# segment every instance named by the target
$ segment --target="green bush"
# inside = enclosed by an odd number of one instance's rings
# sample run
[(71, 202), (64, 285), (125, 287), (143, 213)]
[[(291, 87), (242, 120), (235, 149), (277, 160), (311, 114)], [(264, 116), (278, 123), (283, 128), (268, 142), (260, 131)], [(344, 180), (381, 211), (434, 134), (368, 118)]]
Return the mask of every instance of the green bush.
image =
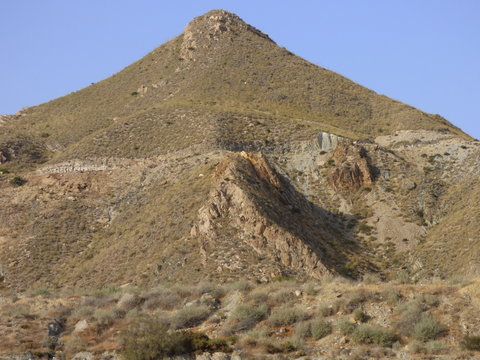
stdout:
[(169, 331), (165, 322), (152, 319), (141, 319), (129, 325), (124, 331), (121, 336), (121, 353), (125, 360), (155, 360), (173, 356), (197, 352), (232, 352), (227, 340), (219, 339), (210, 339), (206, 334), (187, 331)]
[(445, 332), (445, 327), (441, 324), (434, 318), (430, 315), (426, 314), (423, 314), (419, 321), (415, 325), (413, 331), (413, 337), (418, 340), (424, 342), (435, 339)]
[(208, 318), (212, 311), (206, 306), (202, 305), (192, 305), (194, 306), (185, 307), (179, 310), (172, 316), (171, 321), (171, 327), (174, 329), (179, 329), (197, 326), (202, 322)]
[(10, 180), (10, 184), (13, 186), (18, 187), (22, 186), (27, 183), (27, 180), (19, 176), (16, 176)]
[(353, 316), (355, 321), (360, 322), (367, 322), (369, 318), (361, 309), (357, 309), (353, 311)]
[(461, 340), (460, 345), (462, 349), (473, 351), (480, 351), (480, 336), (469, 336), (467, 335)]
[(274, 326), (283, 326), (290, 325), (296, 322), (304, 320), (308, 318), (308, 315), (305, 310), (297, 307), (282, 307), (277, 309), (273, 310), (268, 320), (269, 325)]
[(363, 344), (374, 344), (385, 347), (391, 347), (396, 340), (397, 342), (397, 336), (390, 331), (383, 328), (367, 325), (360, 325), (354, 329), (351, 335), (352, 340), (358, 343)]

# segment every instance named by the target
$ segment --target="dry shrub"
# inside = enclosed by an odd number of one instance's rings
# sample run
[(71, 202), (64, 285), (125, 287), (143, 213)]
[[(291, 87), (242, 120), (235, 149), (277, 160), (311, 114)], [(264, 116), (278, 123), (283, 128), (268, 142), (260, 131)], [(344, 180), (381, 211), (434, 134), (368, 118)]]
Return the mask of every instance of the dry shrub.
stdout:
[(116, 307), (117, 305), (117, 308), (126, 312), (127, 312), (137, 307), (143, 303), (145, 299), (141, 297), (130, 293), (124, 293), (118, 301)]
[(392, 306), (396, 305), (400, 302), (402, 301), (402, 296), (400, 292), (393, 286), (387, 286), (382, 293), (383, 298), (388, 304)]
[(235, 291), (239, 291), (245, 294), (249, 292), (254, 288), (253, 284), (249, 281), (244, 279), (241, 279), (237, 281), (228, 285), (229, 290)]
[(227, 340), (222, 339), (211, 339), (205, 334), (200, 332), (180, 331), (168, 331), (168, 325), (162, 321), (157, 319), (145, 318), (134, 322), (123, 332), (121, 337), (122, 347), (121, 353), (125, 360), (134, 360), (159, 359), (198, 352), (232, 352)]
[(278, 305), (282, 305), (286, 304), (290, 302), (295, 298), (293, 293), (291, 289), (281, 289), (276, 292), (270, 297), (273, 304)]
[(265, 289), (261, 288), (256, 288), (258, 289), (255, 289), (250, 293), (248, 298), (254, 303), (260, 304), (263, 303), (267, 303), (269, 300), (269, 295), (267, 291)]
[(196, 287), (194, 290), (195, 295), (200, 297), (201, 296), (205, 294), (210, 294), (213, 298), (217, 300), (225, 296), (226, 292), (225, 288), (222, 286), (214, 283), (208, 282), (200, 282)]
[(398, 318), (394, 323), (394, 327), (399, 331), (401, 335), (406, 336), (410, 336), (412, 333), (417, 322), (418, 322), (426, 308), (425, 304), (414, 300), (407, 303), (402, 304), (398, 307), (397, 312), (399, 314)]
[(476, 335), (471, 336), (467, 335), (461, 340), (460, 345), (461, 348), (466, 350), (475, 351), (480, 351), (480, 336), (474, 336)]
[(166, 310), (171, 310), (177, 307), (181, 304), (182, 300), (180, 296), (175, 292), (168, 289), (163, 289), (155, 292), (150, 293), (145, 296), (144, 308), (149, 310), (153, 310), (159, 308)]
[(241, 304), (234, 309), (231, 316), (227, 322), (224, 326), (222, 330), (223, 335), (229, 336), (239, 332), (249, 330), (254, 327), (257, 323), (261, 321), (267, 317), (269, 312), (269, 307), (265, 304), (260, 305), (250, 304)]
[(304, 338), (312, 338), (318, 340), (332, 333), (332, 324), (322, 319), (315, 319), (313, 320), (300, 323), (296, 326), (295, 332), (299, 337)]
[(355, 321), (360, 322), (367, 322), (369, 318), (367, 314), (366, 314), (360, 309), (355, 309), (353, 312), (353, 317)]
[(292, 307), (284, 307), (278, 308), (273, 310), (268, 320), (269, 325), (274, 327), (279, 326), (284, 326), (293, 324), (300, 321), (306, 320), (309, 316), (306, 310), (297, 306), (298, 307)]
[(191, 306), (185, 307), (175, 312), (171, 318), (171, 327), (174, 329), (179, 329), (193, 327), (198, 325), (202, 322), (208, 318), (211, 313), (211, 309), (209, 307), (202, 305), (193, 305)]
[(350, 336), (356, 342), (362, 344), (375, 344), (384, 347), (391, 347), (397, 340), (397, 336), (392, 332), (386, 329), (376, 326), (364, 325), (356, 326)]
[(447, 329), (429, 314), (422, 314), (421, 318), (415, 324), (413, 330), (413, 337), (418, 340), (424, 342), (431, 340), (434, 340), (443, 334)]
[(118, 309), (114, 309), (106, 310), (102, 309), (98, 309), (94, 312), (93, 317), (100, 327), (108, 327), (112, 325), (115, 321), (125, 317), (125, 311)]

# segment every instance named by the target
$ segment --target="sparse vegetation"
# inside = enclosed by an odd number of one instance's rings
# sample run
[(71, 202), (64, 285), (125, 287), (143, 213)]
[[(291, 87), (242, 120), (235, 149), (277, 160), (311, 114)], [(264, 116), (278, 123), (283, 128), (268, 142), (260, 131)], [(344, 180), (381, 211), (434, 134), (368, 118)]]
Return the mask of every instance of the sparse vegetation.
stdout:
[(413, 329), (413, 337), (418, 340), (424, 342), (434, 340), (444, 333), (446, 328), (442, 325), (434, 318), (430, 315), (426, 314), (422, 314), (420, 319), (415, 325)]
[(294, 324), (294, 323), (308, 318), (308, 313), (303, 309), (299, 307), (281, 307), (273, 310), (269, 318), (268, 319), (268, 323), (272, 326), (282, 326)]
[(355, 342), (363, 344), (374, 344), (385, 347), (391, 347), (397, 340), (397, 336), (390, 331), (383, 328), (374, 326), (366, 325), (360, 325), (355, 327), (350, 336)]
[(129, 325), (122, 335), (122, 356), (127, 360), (135, 360), (158, 359), (166, 357), (193, 353), (198, 351), (213, 352), (218, 351), (229, 352), (232, 350), (226, 340), (216, 339), (211, 339), (205, 334), (200, 332), (180, 331), (169, 331), (167, 326), (161, 321), (153, 319), (141, 319)]
[(185, 307), (175, 312), (171, 319), (171, 327), (174, 329), (180, 329), (192, 327), (197, 325), (206, 319), (210, 315), (212, 311), (207, 306), (201, 305), (194, 305)]
[(461, 340), (460, 345), (462, 349), (473, 351), (480, 351), (480, 336), (472, 335), (467, 335)]
[(27, 180), (20, 176), (15, 176), (10, 180), (10, 184), (15, 187), (19, 187), (25, 185), (27, 182)]
[(255, 326), (259, 321), (263, 320), (267, 317), (269, 312), (269, 308), (266, 304), (256, 305), (246, 303), (248, 304), (242, 304), (236, 307), (233, 311), (223, 330), (223, 333), (229, 336), (237, 333), (243, 331), (249, 330)]
[[(64, 351), (70, 356), (79, 351), (91, 351), (95, 347), (101, 347), (104, 341), (119, 340), (117, 350), (127, 359), (144, 359), (183, 354), (220, 351), (229, 352), (234, 348), (248, 355), (263, 356), (267, 354), (302, 354), (321, 349), (337, 350), (338, 333), (348, 338), (341, 346), (360, 356), (394, 356), (399, 351), (407, 350), (413, 354), (454, 354), (456, 350), (449, 345), (452, 340), (456, 340), (460, 348), (470, 351), (478, 351), (476, 347), (480, 341), (478, 336), (458, 337), (455, 332), (450, 333), (447, 342), (440, 338), (448, 333), (443, 323), (453, 322), (461, 312), (468, 323), (468, 313), (477, 311), (474, 305), (465, 303), (462, 285), (452, 286), (449, 282), (432, 285), (396, 285), (389, 283), (370, 284), (347, 281), (340, 278), (332, 278), (324, 282), (309, 282), (308, 287), (316, 288), (315, 295), (286, 297), (284, 304), (270, 299), (269, 293), (275, 294), (280, 290), (306, 289), (307, 285), (296, 282), (273, 283), (250, 285), (248, 291), (239, 293), (237, 285), (223, 284), (220, 292), (215, 285), (183, 285), (175, 288), (165, 285), (147, 289), (132, 287), (110, 287), (101, 291), (90, 291), (96, 295), (78, 297), (73, 291), (60, 301), (65, 305), (52, 307), (59, 300), (58, 295), (43, 295), (43, 291), (30, 291), (21, 298), (13, 298), (8, 306), (0, 304), (0, 319), (13, 318), (21, 331), (32, 328), (48, 314), (69, 324), (60, 338), (42, 338), (36, 342), (43, 346), (64, 343)], [(180, 305), (163, 307), (156, 302), (147, 303), (166, 294), (186, 304), (178, 309)], [(84, 320), (86, 329), (73, 333), (74, 325)], [(205, 299), (215, 299), (212, 293), (219, 295), (212, 306), (202, 304)], [(444, 307), (443, 296), (447, 296), (452, 307)], [(375, 309), (367, 315), (364, 310), (373, 304)], [(100, 334), (94, 339), (87, 336), (93, 332)], [(391, 327), (382, 326), (386, 321)], [(469, 325), (475, 323), (473, 317)], [(198, 328), (205, 329), (203, 334)]]
[[(477, 159), (477, 145), (451, 136), (468, 137), (443, 119), (376, 94), (334, 73), (304, 61), (254, 32), (241, 30), (219, 34), (214, 46), (201, 43), (209, 37), (198, 36), (194, 47), (181, 35), (112, 77), (67, 96), (22, 111), (20, 122), (1, 116), (0, 149), (0, 196), (3, 204), (0, 208), (0, 354), (32, 352), (47, 357), (70, 358), (77, 351), (90, 351), (95, 357), (106, 350), (119, 353), (127, 360), (159, 359), (165, 356), (232, 350), (233, 345), (245, 358), (322, 356), (354, 359), (408, 357), (407, 352), (454, 356), (462, 349), (477, 352), (480, 338), (461, 334), (476, 329), (478, 279), (447, 284), (442, 280), (453, 273), (468, 274), (478, 261), (478, 170), (464, 169)], [(368, 166), (360, 168), (333, 150), (319, 150), (319, 131), (344, 136), (338, 141), (354, 148), (368, 160)], [(338, 192), (328, 176), (335, 171), (346, 178), (346, 189)], [(46, 336), (46, 328), (62, 327), (60, 334)], [(468, 151), (457, 151), (461, 143), (469, 144)]]
[(326, 321), (322, 319), (315, 319), (308, 321), (299, 323), (296, 327), (295, 333), (302, 338), (313, 338), (314, 340), (318, 340), (332, 333), (332, 327), (331, 323)]

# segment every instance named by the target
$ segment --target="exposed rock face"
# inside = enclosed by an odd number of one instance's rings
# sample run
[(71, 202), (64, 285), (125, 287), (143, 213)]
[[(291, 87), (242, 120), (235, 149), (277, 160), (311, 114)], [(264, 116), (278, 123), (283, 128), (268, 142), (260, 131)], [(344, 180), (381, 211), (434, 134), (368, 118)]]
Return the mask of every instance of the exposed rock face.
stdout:
[(7, 143), (0, 147), (0, 164), (10, 161), (16, 157), (17, 157), (18, 153), (20, 149), (20, 145), (12, 143)]
[(209, 48), (223, 38), (230, 38), (244, 31), (249, 31), (265, 39), (271, 40), (268, 36), (252, 26), (244, 22), (241, 18), (236, 15), (223, 10), (213, 10), (192, 20), (184, 29), (184, 36), (180, 54), (184, 60), (191, 60), (195, 61), (198, 57), (197, 51), (201, 48)]
[(335, 190), (350, 190), (357, 189), (364, 186), (371, 186), (373, 183), (373, 175), (367, 161), (366, 150), (361, 146), (342, 141), (336, 149), (332, 157), (335, 167), (329, 175), (328, 180), (331, 186), (333, 186)]
[(217, 224), (227, 217), (231, 226), (241, 233), (240, 238), (257, 253), (275, 260), (281, 264), (307, 276), (318, 277), (330, 272), (322, 262), (322, 253), (321, 238), (318, 233), (310, 232), (306, 229), (290, 228), (291, 222), (295, 222), (297, 217), (307, 219), (312, 211), (309, 207), (282, 179), (276, 172), (261, 153), (242, 153), (233, 154), (218, 164), (215, 176), (215, 183), (211, 192), (209, 202), (199, 210), (199, 220), (192, 230), (192, 235), (199, 237), (201, 249), (206, 262), (209, 256), (210, 249), (214, 249), (218, 236), (216, 232)]
[(328, 151), (333, 150), (337, 147), (338, 143), (340, 137), (336, 135), (330, 133), (324, 132), (320, 132), (317, 137), (319, 146), (321, 151)]
[(269, 39), (268, 35), (263, 33), (254, 27), (244, 22), (241, 18), (234, 14), (224, 10), (213, 10), (203, 15), (195, 18), (184, 28), (184, 34), (187, 39), (194, 34), (201, 35), (208, 39), (218, 40), (219, 36), (224, 33), (237, 33), (242, 30), (247, 30), (253, 32), (262, 37)]

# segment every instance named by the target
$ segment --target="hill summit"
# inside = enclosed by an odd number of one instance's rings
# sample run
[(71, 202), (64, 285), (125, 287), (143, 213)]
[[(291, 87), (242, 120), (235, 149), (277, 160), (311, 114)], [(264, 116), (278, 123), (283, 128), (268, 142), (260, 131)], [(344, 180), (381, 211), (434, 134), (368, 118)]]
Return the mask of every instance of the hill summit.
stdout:
[(161, 282), (193, 282), (202, 279), (228, 281), (244, 277), (264, 282), (286, 277), (320, 279), (329, 274), (358, 278), (373, 271), (386, 279), (404, 270), (413, 278), (478, 273), (479, 190), (477, 180), (480, 172), (478, 143), (438, 115), (432, 115), (378, 94), (335, 73), (308, 62), (276, 44), (268, 36), (225, 10), (214, 10), (192, 20), (181, 34), (110, 78), (60, 98), (0, 118), (0, 199), (4, 205), (0, 210), (0, 264), (2, 284), (6, 288), (23, 289), (29, 286), (70, 287), (100, 287), (110, 284), (146, 285)]

